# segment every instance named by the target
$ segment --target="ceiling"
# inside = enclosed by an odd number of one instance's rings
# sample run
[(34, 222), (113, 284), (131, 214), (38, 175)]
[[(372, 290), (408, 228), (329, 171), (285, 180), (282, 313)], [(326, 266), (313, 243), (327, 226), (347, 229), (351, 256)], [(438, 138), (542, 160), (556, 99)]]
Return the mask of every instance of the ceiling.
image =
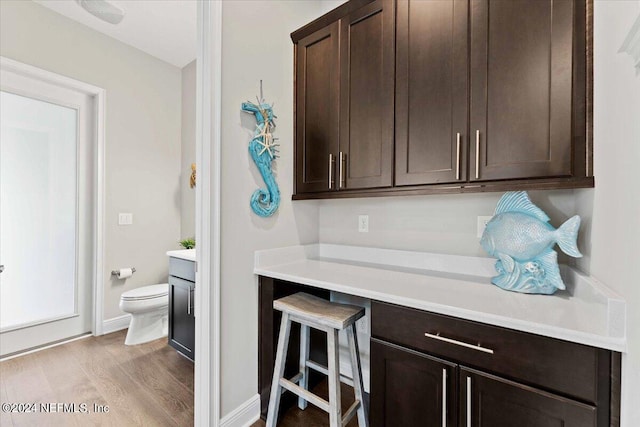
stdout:
[(109, 0), (113, 5), (117, 6), (125, 11), (125, 16), (121, 23), (114, 25), (103, 21), (81, 8), (75, 0), (33, 0), (37, 3), (78, 22), (136, 48), (164, 61), (181, 68), (196, 58), (197, 44), (197, 0)]

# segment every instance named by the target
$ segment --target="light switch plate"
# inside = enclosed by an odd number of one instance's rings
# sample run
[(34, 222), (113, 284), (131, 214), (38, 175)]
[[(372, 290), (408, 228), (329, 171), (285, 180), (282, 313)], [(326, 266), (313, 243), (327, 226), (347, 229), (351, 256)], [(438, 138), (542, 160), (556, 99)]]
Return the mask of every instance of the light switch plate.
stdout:
[(119, 213), (118, 220), (118, 225), (132, 225), (133, 223), (133, 214), (131, 213)]
[(493, 217), (494, 216), (478, 216), (477, 219), (477, 237), (480, 238), (482, 237), (484, 230), (487, 224)]

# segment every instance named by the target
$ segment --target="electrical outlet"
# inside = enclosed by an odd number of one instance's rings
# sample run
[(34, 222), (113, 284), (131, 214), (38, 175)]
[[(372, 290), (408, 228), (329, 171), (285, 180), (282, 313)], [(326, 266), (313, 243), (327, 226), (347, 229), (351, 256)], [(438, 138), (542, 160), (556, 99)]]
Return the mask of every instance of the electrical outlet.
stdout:
[(477, 219), (477, 238), (481, 238), (483, 234), (487, 224), (493, 217), (494, 216), (478, 216)]
[(133, 214), (131, 213), (119, 213), (118, 218), (118, 225), (132, 225), (133, 223)]
[(369, 219), (368, 215), (359, 215), (358, 220), (358, 231), (361, 232), (369, 232)]
[(364, 316), (356, 322), (356, 329), (358, 333), (364, 334), (368, 334), (369, 332), (369, 326), (368, 317)]

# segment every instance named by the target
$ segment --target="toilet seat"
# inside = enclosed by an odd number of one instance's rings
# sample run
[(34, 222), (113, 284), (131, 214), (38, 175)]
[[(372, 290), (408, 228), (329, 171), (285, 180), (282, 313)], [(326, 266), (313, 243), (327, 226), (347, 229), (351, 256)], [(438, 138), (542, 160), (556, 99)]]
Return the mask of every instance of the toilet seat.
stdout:
[(121, 301), (135, 301), (151, 299), (164, 297), (168, 295), (168, 283), (163, 283), (165, 284), (149, 285), (134, 289), (124, 292), (121, 296)]

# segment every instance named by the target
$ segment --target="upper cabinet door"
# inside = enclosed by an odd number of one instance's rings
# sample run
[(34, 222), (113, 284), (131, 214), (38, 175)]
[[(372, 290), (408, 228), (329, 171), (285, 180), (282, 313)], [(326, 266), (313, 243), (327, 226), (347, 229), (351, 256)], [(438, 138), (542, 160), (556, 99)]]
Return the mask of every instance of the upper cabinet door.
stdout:
[(340, 189), (353, 189), (387, 187), (393, 185), (393, 140), (394, 116), (393, 105), (394, 77), (394, 0), (377, 0), (349, 14), (341, 19), (340, 44), (341, 67), (340, 150), (338, 157), (338, 185)]
[(338, 153), (339, 135), (339, 23), (335, 22), (298, 41), (296, 49), (296, 148), (295, 161), (296, 193), (328, 191), (336, 188), (336, 162), (335, 157)]
[(471, 94), (470, 129), (471, 133), (470, 156), (470, 181), (479, 180), (572, 176), (572, 132), (573, 32), (574, 2), (570, 0), (471, 0), (470, 26), (471, 53), (470, 58)]
[(396, 148), (395, 169), (396, 185), (411, 185), (465, 181), (467, 176), (468, 64), (468, 47), (467, 24), (468, 0), (435, 0), (431, 1), (409, 0), (399, 0), (397, 6), (396, 77), (396, 136), (395, 140)]

